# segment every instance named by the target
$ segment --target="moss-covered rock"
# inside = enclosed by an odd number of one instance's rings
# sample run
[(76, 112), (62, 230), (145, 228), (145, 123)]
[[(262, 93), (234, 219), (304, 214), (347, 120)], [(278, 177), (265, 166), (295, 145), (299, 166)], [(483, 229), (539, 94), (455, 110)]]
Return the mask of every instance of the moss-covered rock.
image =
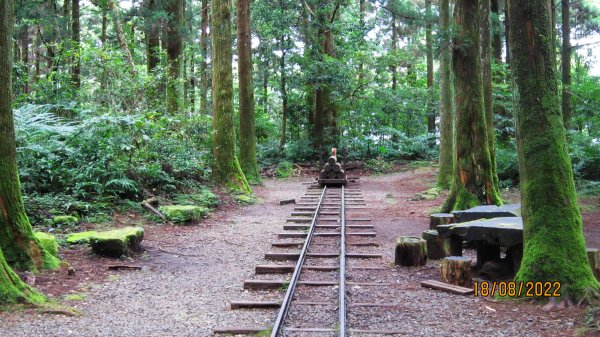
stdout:
[(57, 258), (58, 258), (58, 243), (56, 238), (52, 235), (47, 233), (41, 232), (34, 232), (35, 237), (36, 237), (42, 246), (48, 253)]
[(65, 225), (72, 225), (76, 224), (80, 221), (77, 217), (69, 215), (59, 215), (61, 216), (57, 216), (53, 217), (51, 223), (56, 226)]
[(192, 205), (173, 205), (169, 206), (161, 206), (160, 210), (165, 216), (168, 220), (174, 223), (181, 224), (189, 223), (194, 221), (198, 221), (209, 212), (209, 209), (205, 207)]
[(141, 251), (141, 242), (143, 239), (144, 229), (140, 227), (124, 227), (126, 228), (117, 229), (98, 233), (90, 238), (90, 244), (94, 252), (100, 255), (112, 257), (119, 257), (125, 255), (129, 255), (133, 252)]
[(95, 236), (99, 232), (95, 231), (84, 231), (86, 232), (81, 232), (69, 234), (66, 239), (67, 244), (87, 244), (89, 243), (91, 238)]

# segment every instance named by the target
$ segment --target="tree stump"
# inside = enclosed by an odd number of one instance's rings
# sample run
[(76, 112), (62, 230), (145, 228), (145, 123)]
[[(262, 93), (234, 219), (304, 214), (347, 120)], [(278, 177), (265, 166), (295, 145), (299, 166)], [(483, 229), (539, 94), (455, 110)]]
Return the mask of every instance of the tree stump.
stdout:
[(427, 258), (427, 250), (426, 241), (420, 238), (416, 237), (401, 237), (396, 241), (395, 262), (396, 265), (405, 266), (422, 266), (426, 264)]
[(442, 261), (441, 266), (441, 278), (443, 282), (447, 283), (461, 286), (466, 287), (470, 287), (472, 279), (471, 263), (471, 259), (466, 257), (458, 256), (445, 257)]
[(587, 248), (587, 254), (589, 261), (591, 267), (596, 279), (600, 280), (600, 250), (596, 248)]
[(427, 230), (422, 233), (422, 237), (427, 243), (427, 255), (428, 259), (436, 260), (441, 259), (450, 255), (450, 240), (447, 238), (441, 238), (436, 230)]
[(454, 222), (454, 217), (452, 214), (448, 213), (435, 213), (430, 215), (430, 229), (436, 229), (437, 226), (450, 224)]

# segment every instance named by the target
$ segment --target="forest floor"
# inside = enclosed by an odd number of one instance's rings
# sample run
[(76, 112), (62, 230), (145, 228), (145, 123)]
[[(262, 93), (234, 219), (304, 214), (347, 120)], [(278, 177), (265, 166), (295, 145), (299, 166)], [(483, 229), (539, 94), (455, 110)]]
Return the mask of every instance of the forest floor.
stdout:
[[(280, 299), (283, 295), (278, 291), (249, 292), (242, 289), (243, 280), (253, 277), (254, 266), (264, 261), (264, 253), (270, 250), (270, 245), (293, 209), (293, 204), (281, 206), (279, 200), (302, 197), (306, 187), (300, 184), (313, 178), (298, 177), (282, 180), (265, 180), (264, 186), (254, 187), (260, 200), (256, 205), (240, 207), (228, 202), (221, 204), (209, 218), (194, 226), (147, 225), (143, 246), (146, 252), (132, 259), (116, 260), (96, 257), (86, 248), (61, 249), (60, 254), (76, 271), (72, 276), (67, 273), (67, 267), (35, 276), (35, 287), (60, 303), (74, 308), (81, 314), (76, 316), (49, 314), (40, 309), (24, 308), (0, 313), (0, 336), (210, 336), (214, 326), (270, 326), (277, 315), (273, 310), (232, 311), (226, 307), (230, 300), (255, 300)], [(584, 319), (584, 309), (570, 308), (553, 312), (543, 311), (541, 303), (526, 301), (497, 301), (469, 296), (459, 296), (422, 288), (418, 285), (423, 279), (439, 279), (438, 262), (432, 260), (423, 268), (403, 268), (393, 266), (394, 239), (403, 235), (419, 235), (428, 227), (428, 215), (443, 203), (445, 194), (434, 200), (419, 200), (415, 195), (435, 185), (435, 170), (427, 167), (413, 169), (407, 166), (392, 174), (363, 176), (359, 182), (369, 209), (364, 213), (372, 218), (387, 261), (385, 277), (397, 280), (399, 292), (390, 290), (390, 299), (403, 304), (395, 314), (395, 328), (407, 331), (406, 336), (575, 336)], [(581, 200), (588, 247), (600, 247), (600, 210), (598, 197), (589, 197)], [(114, 219), (120, 225), (134, 223), (142, 219), (130, 214), (121, 214)], [(108, 265), (141, 265), (140, 271), (108, 271)], [(518, 203), (518, 192), (506, 190), (505, 200)]]

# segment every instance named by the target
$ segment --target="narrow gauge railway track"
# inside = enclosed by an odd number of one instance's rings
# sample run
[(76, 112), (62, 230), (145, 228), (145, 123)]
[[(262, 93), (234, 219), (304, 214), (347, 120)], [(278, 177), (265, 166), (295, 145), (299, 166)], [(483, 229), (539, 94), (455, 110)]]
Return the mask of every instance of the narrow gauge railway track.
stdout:
[[(278, 241), (271, 245), (276, 249), (296, 249), (291, 252), (274, 251), (265, 254), (265, 258), (274, 264), (256, 265), (256, 275), (273, 275), (291, 273), (289, 280), (266, 278), (245, 281), (244, 288), (258, 290), (285, 290), (285, 295), (282, 301), (255, 302), (251, 301), (230, 302), (231, 309), (257, 309), (280, 308), (270, 333), (271, 337), (318, 336), (390, 335), (398, 334), (398, 331), (375, 330), (364, 329), (364, 323), (353, 329), (354, 322), (347, 321), (348, 309), (365, 308), (370, 311), (374, 308), (391, 307), (387, 304), (364, 302), (347, 304), (349, 287), (362, 289), (374, 287), (384, 287), (392, 285), (378, 280), (374, 283), (368, 273), (384, 269), (381, 255), (372, 253), (372, 249), (380, 245), (376, 242), (368, 240), (376, 235), (369, 218), (348, 216), (348, 212), (367, 208), (360, 190), (357, 186), (343, 187), (321, 187), (314, 184), (309, 186), (305, 196), (301, 197), (284, 228), (284, 232), (278, 234)], [(214, 333), (242, 334), (263, 333), (269, 328), (214, 328)], [(369, 262), (359, 261), (379, 261), (378, 267)], [(295, 265), (288, 262), (296, 261)]]

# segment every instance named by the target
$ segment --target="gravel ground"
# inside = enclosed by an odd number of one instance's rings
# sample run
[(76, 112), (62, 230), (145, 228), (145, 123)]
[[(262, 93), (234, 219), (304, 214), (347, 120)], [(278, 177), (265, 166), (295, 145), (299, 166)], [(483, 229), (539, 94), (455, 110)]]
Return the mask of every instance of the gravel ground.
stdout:
[[(89, 288), (83, 301), (69, 303), (83, 314), (78, 317), (70, 317), (42, 314), (30, 311), (0, 314), (0, 336), (14, 337), (65, 336), (210, 336), (214, 326), (244, 326), (267, 327), (274, 321), (275, 310), (233, 311), (227, 309), (227, 302), (241, 299), (270, 300), (283, 298), (278, 291), (249, 292), (242, 289), (244, 279), (254, 278), (254, 266), (264, 259), (264, 253), (271, 249), (270, 244), (295, 205), (280, 206), (277, 201), (292, 198), (298, 198), (304, 193), (305, 187), (300, 188), (299, 179), (281, 181), (266, 180), (264, 188), (256, 188), (257, 194), (263, 199), (263, 203), (238, 209), (217, 212), (211, 219), (197, 226), (187, 227), (165, 236), (152, 235), (153, 228), (147, 228), (147, 239), (142, 243), (149, 251), (148, 256), (135, 261), (145, 265), (144, 270), (137, 272), (120, 272), (109, 281)], [(166, 251), (181, 253), (194, 256), (180, 256), (159, 251), (158, 247)]]
[[(254, 275), (254, 265), (261, 264), (285, 263), (281, 261), (265, 261), (264, 252), (280, 250), (270, 246), (271, 241), (287, 241), (276, 237), (295, 205), (278, 206), (278, 201), (303, 196), (307, 186), (300, 184), (301, 179), (266, 181), (264, 188), (256, 188), (264, 203), (239, 209), (218, 211), (210, 220), (198, 225), (164, 232), (159, 229), (148, 228), (147, 239), (143, 242), (149, 253), (135, 261), (146, 266), (140, 272), (117, 272), (109, 281), (94, 285), (86, 285), (85, 298), (82, 302), (68, 302), (83, 313), (78, 317), (51, 316), (27, 311), (0, 314), (0, 336), (211, 336), (213, 327), (269, 327), (277, 315), (275, 310), (229, 310), (226, 303), (232, 300), (279, 300), (284, 294), (278, 291), (243, 291), (244, 279), (282, 279), (290, 275)], [(583, 309), (571, 308), (557, 312), (543, 312), (540, 305), (522, 302), (495, 302), (470, 296), (459, 296), (419, 287), (420, 280), (439, 279), (439, 265), (435, 260), (420, 268), (393, 267), (394, 239), (400, 235), (418, 235), (428, 227), (428, 214), (443, 201), (443, 195), (437, 200), (413, 200), (414, 194), (429, 188), (435, 179), (434, 173), (426, 168), (413, 171), (382, 176), (362, 177), (361, 187), (369, 208), (353, 210), (349, 217), (370, 217), (378, 234), (377, 238), (361, 238), (360, 241), (378, 242), (380, 247), (350, 247), (351, 252), (375, 252), (383, 254), (383, 259), (348, 259), (348, 266), (378, 266), (386, 269), (369, 271), (361, 270), (353, 271), (350, 279), (354, 281), (390, 282), (393, 286), (348, 286), (348, 303), (375, 302), (397, 304), (393, 307), (351, 307), (348, 317), (349, 328), (397, 330), (396, 336), (573, 336)], [(337, 313), (336, 308), (327, 306), (323, 308), (310, 308), (292, 313), (299, 326), (315, 326), (319, 323), (328, 324)], [(327, 287), (299, 287), (295, 298), (305, 301), (337, 301), (337, 292)], [(311, 259), (312, 264), (335, 264), (338, 259)], [(286, 333), (286, 336), (328, 336), (323, 333)], [(354, 334), (350, 336), (382, 336), (382, 334)], [(327, 246), (316, 248), (327, 252)]]

